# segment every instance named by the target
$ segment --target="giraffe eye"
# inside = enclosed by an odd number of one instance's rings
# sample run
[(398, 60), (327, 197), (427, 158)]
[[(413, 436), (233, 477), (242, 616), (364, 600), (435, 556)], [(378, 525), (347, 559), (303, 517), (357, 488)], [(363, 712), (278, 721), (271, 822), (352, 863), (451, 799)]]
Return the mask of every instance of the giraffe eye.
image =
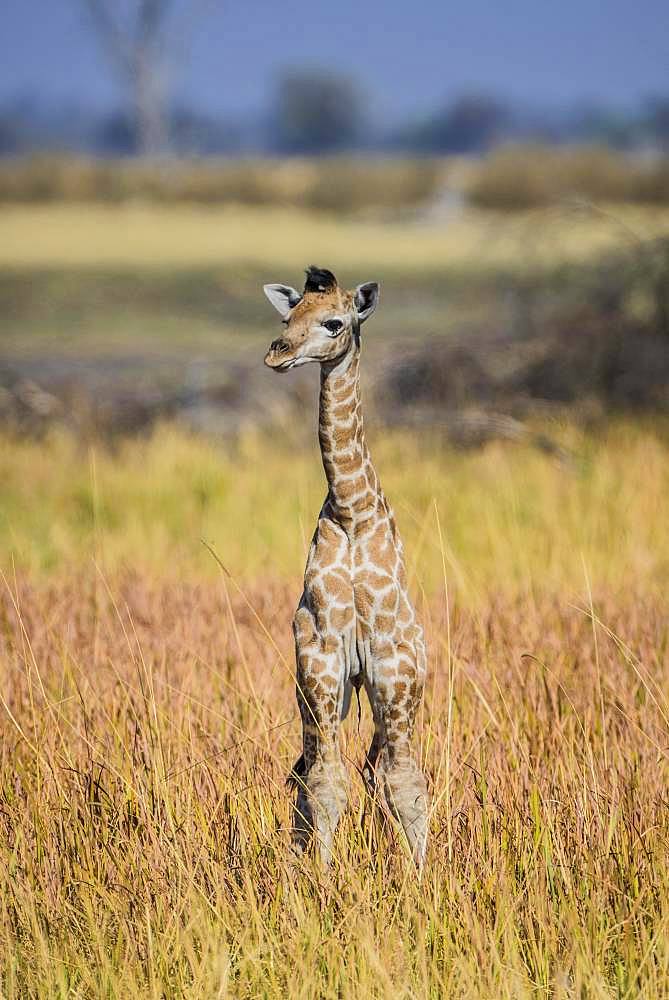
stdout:
[(336, 336), (340, 333), (343, 328), (343, 322), (339, 319), (331, 319), (323, 322), (322, 325), (332, 336)]

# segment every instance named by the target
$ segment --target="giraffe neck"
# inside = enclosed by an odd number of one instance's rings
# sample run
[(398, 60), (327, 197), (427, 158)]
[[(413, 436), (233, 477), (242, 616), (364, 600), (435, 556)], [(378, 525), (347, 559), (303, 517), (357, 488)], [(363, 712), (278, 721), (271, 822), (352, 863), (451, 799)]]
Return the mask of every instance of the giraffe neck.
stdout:
[(341, 361), (331, 366), (321, 365), (321, 378), (319, 412), (319, 439), (323, 465), (329, 488), (329, 497), (334, 515), (345, 527), (361, 519), (375, 505), (379, 484), (372, 465), (364, 434), (361, 406), (359, 373), (360, 351), (357, 342)]

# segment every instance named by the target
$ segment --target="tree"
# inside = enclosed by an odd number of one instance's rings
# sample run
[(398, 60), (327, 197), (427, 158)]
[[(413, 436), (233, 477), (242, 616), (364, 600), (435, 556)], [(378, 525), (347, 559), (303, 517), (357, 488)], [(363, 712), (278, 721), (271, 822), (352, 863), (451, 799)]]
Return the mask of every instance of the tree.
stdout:
[(656, 96), (649, 99), (646, 103), (645, 115), (647, 131), (651, 139), (656, 145), (659, 151), (665, 154), (669, 151), (669, 97)]
[(168, 80), (167, 25), (174, 0), (133, 0), (129, 3), (120, 3), (116, 0), (83, 0), (102, 45), (130, 98), (136, 149), (143, 155), (153, 156), (164, 152), (168, 145), (169, 133), (166, 105)]
[(279, 79), (276, 97), (270, 125), (276, 147), (282, 152), (312, 154), (337, 151), (352, 146), (359, 137), (362, 130), (364, 118), (361, 96), (355, 84), (347, 77), (315, 70), (286, 73)]
[(493, 97), (473, 94), (461, 96), (438, 111), (428, 119), (403, 131), (399, 138), (402, 144), (425, 152), (470, 154), (483, 152), (490, 148), (511, 124), (511, 116), (507, 107)]

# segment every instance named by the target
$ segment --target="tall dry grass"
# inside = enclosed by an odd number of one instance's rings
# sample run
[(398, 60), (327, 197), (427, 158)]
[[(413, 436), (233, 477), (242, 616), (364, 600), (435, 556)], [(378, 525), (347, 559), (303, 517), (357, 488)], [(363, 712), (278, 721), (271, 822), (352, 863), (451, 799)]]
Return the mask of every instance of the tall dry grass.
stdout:
[(295, 597), (294, 588), (264, 582), (239, 594), (232, 582), (171, 586), (137, 576), (112, 585), (88, 573), (76, 581), (34, 585), (23, 579), (5, 581), (2, 602), (2, 732), (0, 958), (2, 993), (14, 997), (423, 997), (664, 997), (669, 986), (667, 840), (667, 642), (666, 608), (631, 587), (621, 594), (583, 595), (578, 607), (563, 597), (496, 599), (476, 615), (438, 599), (422, 607), (431, 653), (426, 698), (417, 729), (432, 794), (431, 843), (420, 886), (397, 833), (374, 829), (357, 775), (371, 731), (366, 706), (358, 726), (355, 707), (344, 731), (343, 748), (351, 779), (351, 804), (338, 832), (332, 873), (291, 860), (288, 850), (290, 815), (284, 778), (299, 749), (287, 623)]
[[(329, 874), (288, 854), (290, 813), (285, 777), (299, 750), (289, 621), (299, 593), (298, 569), (323, 487), (315, 456), (275, 452), (249, 441), (234, 457), (165, 429), (150, 440), (92, 454), (56, 437), (41, 443), (3, 440), (0, 630), (0, 993), (9, 997), (531, 997), (662, 998), (669, 990), (667, 842), (669, 627), (664, 596), (669, 562), (666, 509), (669, 450), (659, 428), (613, 425), (608, 436), (593, 439), (564, 428), (560, 439), (574, 457), (567, 467), (523, 447), (493, 446), (469, 456), (399, 438), (373, 442), (377, 464), (400, 517), (431, 655), (425, 701), (416, 739), (432, 790), (431, 846), (420, 886), (397, 831), (374, 826), (357, 772), (371, 733), (366, 704), (358, 722), (356, 705), (343, 729), (343, 747), (351, 779), (351, 801), (337, 837), (335, 864)], [(224, 572), (198, 542), (203, 534), (233, 575)]]

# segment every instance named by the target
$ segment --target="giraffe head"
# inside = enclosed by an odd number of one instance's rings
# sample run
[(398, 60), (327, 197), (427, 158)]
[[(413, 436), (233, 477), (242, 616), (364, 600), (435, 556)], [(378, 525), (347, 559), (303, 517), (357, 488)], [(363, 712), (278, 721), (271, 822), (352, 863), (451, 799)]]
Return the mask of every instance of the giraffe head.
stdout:
[(293, 367), (311, 362), (330, 364), (339, 361), (358, 343), (360, 326), (374, 311), (378, 302), (379, 286), (375, 281), (362, 284), (352, 291), (341, 289), (331, 271), (311, 266), (306, 270), (306, 282), (302, 293), (282, 284), (271, 284), (263, 286), (266, 296), (279, 313), (286, 328), (282, 336), (272, 341), (265, 357), (265, 364), (278, 371), (286, 371)]

